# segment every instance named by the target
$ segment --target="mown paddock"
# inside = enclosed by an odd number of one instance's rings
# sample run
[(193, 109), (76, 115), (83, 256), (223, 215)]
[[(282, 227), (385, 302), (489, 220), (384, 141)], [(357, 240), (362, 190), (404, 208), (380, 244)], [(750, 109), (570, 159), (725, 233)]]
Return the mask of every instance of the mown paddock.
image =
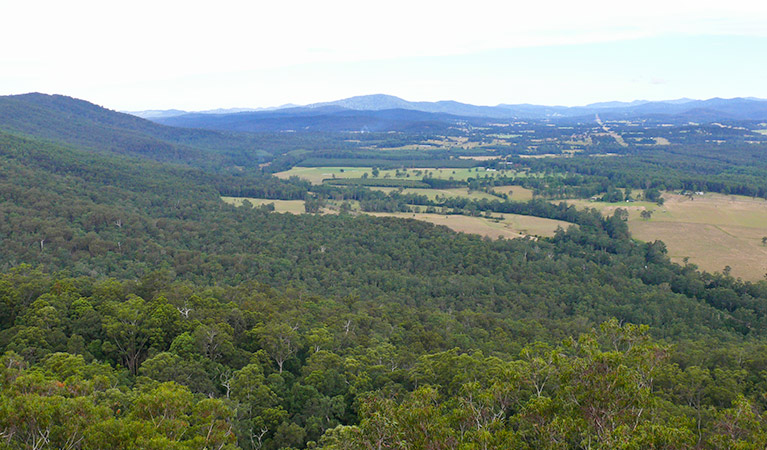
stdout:
[[(497, 197), (488, 193), (474, 190), (470, 191), (466, 188), (437, 189), (419, 188), (406, 188), (402, 190), (402, 194), (410, 194), (423, 195), (432, 200), (436, 199), (438, 196), (445, 197), (461, 197), (479, 200), (485, 199), (490, 200), (501, 200)], [(399, 188), (387, 187), (370, 187), (370, 189), (388, 193), (389, 192), (395, 191)]]
[[(558, 227), (566, 228), (573, 225), (567, 222), (530, 216), (510, 214), (492, 214), (496, 217), (503, 216), (504, 220), (496, 220), (483, 217), (472, 217), (460, 215), (450, 215), (426, 213), (365, 213), (372, 215), (415, 219), (446, 226), (456, 231), (480, 235), (492, 238), (515, 238), (527, 236), (553, 236)], [(298, 214), (305, 213), (304, 200), (277, 200), (250, 198), (221, 197), (224, 202), (237, 206), (242, 206), (243, 200), (247, 200), (255, 207), (265, 204), (274, 203), (276, 212)], [(334, 213), (333, 209), (325, 208), (323, 213)]]
[[(664, 192), (665, 203), (661, 206), (649, 202), (614, 203), (590, 202), (586, 200), (567, 200), (576, 206), (596, 208), (608, 216), (618, 207), (629, 210), (629, 229), (635, 238), (648, 242), (661, 239), (668, 248), (670, 257), (676, 262), (682, 263), (685, 257), (702, 269), (711, 272), (722, 271), (725, 266), (731, 266), (732, 275), (748, 280), (762, 279), (767, 272), (767, 246), (762, 244), (762, 238), (767, 236), (767, 201), (748, 197), (713, 194), (695, 195), (691, 197)], [(652, 211), (652, 216), (648, 221), (640, 216), (642, 209)]]
[(276, 212), (284, 212), (296, 214), (300, 214), (305, 212), (304, 204), (304, 200), (277, 200), (253, 198), (225, 197), (221, 197), (224, 202), (236, 206), (241, 206), (246, 199), (255, 207), (270, 203), (274, 204)]
[(429, 222), (434, 224), (447, 226), (455, 231), (495, 238), (503, 237), (508, 239), (528, 236), (541, 237), (552, 237), (559, 226), (564, 229), (574, 225), (567, 222), (530, 216), (510, 214), (494, 214), (494, 216), (503, 216), (504, 220), (498, 221), (484, 217), (475, 217), (460, 215), (450, 215), (423, 213), (366, 213), (370, 215), (392, 217), (409, 218)]
[[(389, 169), (380, 171), (378, 178), (384, 178), (388, 175), (391, 179), (409, 179), (420, 180), (428, 173), (435, 179), (444, 179), (465, 180), (469, 178), (505, 176), (524, 176), (524, 173), (519, 173), (511, 170), (503, 171), (494, 171), (480, 167), (476, 168), (429, 168), (407, 169), (399, 171), (407, 173), (405, 177), (396, 177), (396, 170)], [(372, 167), (302, 167), (296, 166), (287, 171), (275, 173), (277, 177), (285, 179), (295, 176), (309, 181), (313, 184), (321, 184), (324, 179), (337, 178), (360, 178), (366, 173), (372, 178)]]
[(514, 201), (529, 201), (533, 199), (533, 191), (529, 189), (519, 186), (497, 186), (492, 188), (492, 190), (498, 193), (504, 193), (510, 195), (510, 199)]

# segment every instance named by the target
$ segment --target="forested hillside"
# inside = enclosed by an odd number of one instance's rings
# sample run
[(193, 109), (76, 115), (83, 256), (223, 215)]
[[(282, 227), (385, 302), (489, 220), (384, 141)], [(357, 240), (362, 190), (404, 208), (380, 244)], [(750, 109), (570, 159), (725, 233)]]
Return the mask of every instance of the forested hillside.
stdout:
[[(723, 273), (700, 273), (694, 265), (671, 264), (663, 242), (642, 243), (630, 238), (624, 209), (609, 217), (543, 199), (530, 201), (446, 199), (371, 191), (363, 186), (315, 185), (296, 179), (280, 180), (259, 169), (244, 142), (267, 143), (278, 136), (201, 134), (204, 146), (183, 140), (197, 131), (103, 123), (88, 116), (88, 104), (70, 120), (47, 124), (44, 111), (37, 122), (7, 112), (0, 129), (0, 152), (0, 440), (6, 448), (144, 449), (415, 448), (763, 448), (767, 443), (765, 376), (767, 369), (767, 281), (743, 282)], [(572, 223), (551, 237), (491, 240), (418, 221), (350, 214), (277, 214), (267, 205), (256, 208), (229, 206), (219, 198), (231, 191), (266, 198), (368, 202), (370, 208), (442, 205), (452, 214), (513, 212)], [(307, 133), (294, 136), (267, 151), (278, 156), (349, 139)], [(232, 170), (229, 150), (250, 166)], [(193, 148), (189, 161), (166, 153)], [(147, 141), (147, 152), (133, 150), (134, 138)], [(29, 117), (36, 109), (9, 102)], [(231, 147), (216, 139), (235, 139), (241, 147)], [(552, 174), (530, 180), (555, 180)]]
[(243, 166), (239, 169), (253, 167), (271, 160), (274, 156), (295, 148), (316, 149), (331, 145), (344, 147), (343, 141), (327, 135), (294, 136), (283, 134), (267, 134), (257, 135), (226, 133), (199, 129), (166, 127), (134, 116), (109, 110), (85, 101), (59, 95), (26, 94), (15, 96), (0, 96), (0, 130), (14, 132), (72, 145), (100, 153), (126, 155), (215, 169)]

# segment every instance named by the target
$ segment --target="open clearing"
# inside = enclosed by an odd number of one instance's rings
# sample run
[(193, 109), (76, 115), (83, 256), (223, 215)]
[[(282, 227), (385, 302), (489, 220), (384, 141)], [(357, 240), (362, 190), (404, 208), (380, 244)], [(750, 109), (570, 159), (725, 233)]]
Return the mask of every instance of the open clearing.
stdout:
[[(469, 178), (486, 177), (493, 177), (502, 175), (511, 176), (526, 176), (522, 173), (517, 173), (513, 171), (490, 171), (480, 167), (478, 168), (425, 168), (401, 170), (400, 173), (406, 173), (406, 177), (395, 177), (397, 170), (380, 170), (379, 178), (384, 178), (388, 175), (391, 179), (402, 179), (421, 180), (428, 172), (433, 178), (444, 179), (465, 180)], [(287, 171), (273, 174), (280, 178), (286, 179), (294, 175), (307, 180), (314, 184), (321, 184), (324, 179), (337, 178), (360, 178), (366, 173), (372, 177), (372, 167), (300, 167), (296, 166)]]
[(438, 225), (443, 225), (455, 231), (480, 235), (496, 239), (502, 237), (509, 239), (530, 236), (553, 236), (558, 227), (566, 228), (573, 225), (567, 222), (529, 216), (510, 214), (494, 214), (494, 216), (503, 216), (505, 220), (497, 221), (483, 217), (474, 217), (459, 215), (448, 215), (424, 213), (366, 213), (374, 216), (408, 218), (425, 221)]
[[(566, 228), (573, 225), (567, 222), (530, 216), (510, 214), (494, 214), (494, 218), (503, 216), (504, 220), (497, 220), (484, 217), (472, 217), (460, 215), (449, 215), (429, 213), (364, 213), (369, 215), (416, 219), (439, 225), (444, 225), (458, 232), (477, 234), (495, 239), (501, 237), (510, 239), (527, 236), (553, 236), (555, 231), (559, 227)], [(240, 207), (246, 199), (254, 206), (272, 203), (275, 205), (275, 212), (301, 214), (305, 212), (303, 200), (278, 200), (247, 198), (221, 197), (225, 202)], [(331, 208), (325, 208), (324, 213), (330, 213), (336, 212)]]
[(471, 160), (484, 161), (488, 161), (501, 159), (501, 156), (498, 156), (487, 155), (483, 156), (460, 156), (457, 158), (462, 159)]
[(499, 193), (505, 193), (509, 195), (512, 201), (529, 201), (533, 199), (533, 191), (529, 189), (518, 186), (496, 186), (491, 189)]
[(440, 146), (426, 143), (428, 144), (410, 144), (397, 147), (379, 147), (369, 146), (363, 148), (370, 149), (374, 149), (384, 151), (410, 150), (429, 150), (433, 149), (442, 148)]
[(572, 153), (568, 153), (562, 152), (564, 153), (560, 153), (554, 154), (555, 153), (537, 154), (523, 154), (517, 155), (523, 159), (532, 159), (555, 158), (567, 158), (575, 155)]
[[(767, 271), (767, 246), (762, 245), (762, 238), (767, 236), (767, 201), (746, 197), (715, 194), (695, 195), (692, 200), (686, 196), (664, 193), (665, 203), (661, 206), (647, 202), (624, 203), (607, 203), (572, 200), (568, 202), (578, 206), (595, 208), (610, 216), (617, 207), (629, 210), (629, 228), (634, 237), (643, 241), (662, 240), (667, 246), (671, 259), (682, 264), (683, 258), (688, 257), (690, 262), (709, 272), (722, 271), (725, 266), (732, 267), (732, 275), (748, 280), (762, 279)], [(644, 209), (653, 211), (652, 219), (642, 220), (639, 213)]]
[[(407, 188), (402, 190), (402, 194), (412, 194), (423, 195), (432, 200), (439, 196), (444, 197), (460, 197), (479, 200), (483, 199), (492, 200), (501, 200), (500, 198), (484, 192), (474, 190), (470, 192), (467, 188), (436, 189), (420, 188)], [(388, 187), (370, 187), (370, 189), (381, 191), (386, 193), (398, 190), (400, 188)]]
[(248, 201), (255, 207), (270, 203), (274, 204), (276, 212), (286, 212), (296, 214), (305, 213), (304, 200), (276, 200), (252, 198), (226, 197), (221, 197), (224, 202), (237, 206), (242, 206), (244, 200)]

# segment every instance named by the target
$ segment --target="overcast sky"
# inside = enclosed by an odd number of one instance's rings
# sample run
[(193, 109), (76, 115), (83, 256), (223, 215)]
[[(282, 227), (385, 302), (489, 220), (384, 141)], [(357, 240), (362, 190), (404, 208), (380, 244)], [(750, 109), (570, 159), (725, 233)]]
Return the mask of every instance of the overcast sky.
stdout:
[(370, 2), (362, 0), (264, 1), (62, 1), (8, 0), (2, 7), (3, 25), (0, 29), (0, 95), (37, 91), (75, 96), (117, 110), (178, 109), (195, 110), (235, 107), (263, 107), (289, 103), (304, 104), (372, 93), (386, 93), (412, 100), (456, 100), (475, 104), (524, 103), (575, 105), (599, 101), (750, 96), (767, 98), (767, 1), (572, 1), (388, 1)]

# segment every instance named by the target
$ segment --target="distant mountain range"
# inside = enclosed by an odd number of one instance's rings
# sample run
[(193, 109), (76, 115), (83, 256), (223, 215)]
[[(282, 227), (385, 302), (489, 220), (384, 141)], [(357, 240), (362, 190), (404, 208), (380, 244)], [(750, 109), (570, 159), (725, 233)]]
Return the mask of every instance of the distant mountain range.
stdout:
[(750, 97), (744, 98), (699, 100), (684, 98), (673, 100), (657, 101), (637, 100), (630, 102), (621, 102), (617, 101), (594, 103), (583, 106), (570, 107), (527, 104), (500, 104), (496, 106), (481, 106), (451, 101), (423, 102), (411, 102), (395, 96), (380, 94), (374, 94), (347, 98), (330, 102), (317, 103), (301, 106), (290, 104), (275, 107), (261, 108), (236, 108), (189, 112), (175, 109), (161, 110), (133, 111), (127, 113), (150, 119), (174, 117), (189, 114), (233, 114), (245, 112), (254, 112), (288, 110), (295, 112), (302, 110), (325, 110), (330, 107), (359, 111), (375, 111), (399, 109), (468, 117), (536, 119), (563, 117), (574, 117), (598, 113), (621, 114), (626, 116), (648, 114), (678, 114), (697, 109), (709, 109), (727, 114), (734, 119), (750, 119), (755, 112), (759, 117), (767, 110), (767, 100)]
[(177, 114), (174, 110), (154, 112), (154, 116), (144, 115), (149, 119), (166, 125), (229, 131), (259, 132), (264, 131), (430, 131), (451, 126), (460, 121), (478, 125), (497, 120), (592, 121), (597, 114), (606, 120), (637, 119), (676, 123), (754, 120), (767, 121), (767, 100), (747, 98), (697, 100), (685, 98), (665, 101), (604, 102), (575, 107), (522, 104), (500, 104), (496, 106), (478, 106), (454, 101), (412, 102), (391, 95), (375, 94), (301, 106), (281, 107), (257, 110), (219, 110)]
[(220, 108), (211, 110), (197, 111), (193, 112), (175, 109), (163, 110), (122, 111), (125, 113), (146, 119), (155, 119), (178, 116), (186, 114), (230, 114), (242, 112), (265, 111), (271, 111), (281, 109), (297, 107), (299, 105), (291, 104), (285, 104), (285, 105), (274, 107), (252, 108)]
[(218, 114), (194, 113), (171, 117), (151, 119), (159, 123), (176, 127), (195, 128), (225, 131), (249, 132), (289, 131), (342, 132), (346, 131), (375, 132), (400, 131), (407, 132), (441, 132), (461, 121), (477, 121), (477, 125), (488, 121), (483, 117), (465, 117), (448, 114), (427, 112), (409, 109), (356, 110), (331, 105), (325, 106), (291, 108), (267, 111), (244, 112), (232, 114)]
[(597, 114), (613, 116), (636, 117), (653, 114), (676, 115), (696, 110), (709, 110), (720, 113), (725, 118), (744, 120), (762, 120), (767, 117), (767, 100), (747, 98), (697, 100), (685, 98), (665, 101), (653, 101), (639, 100), (631, 102), (605, 102), (573, 107), (524, 104), (500, 104), (496, 106), (479, 106), (452, 101), (424, 102), (410, 102), (394, 96), (377, 94), (349, 98), (332, 102), (314, 104), (303, 107), (308, 109), (333, 106), (353, 110), (374, 111), (392, 109), (402, 109), (467, 117), (478, 117), (502, 119), (543, 119), (586, 116)]
[[(141, 112), (149, 121), (127, 114), (106, 110), (84, 101), (62, 96), (51, 96), (40, 94), (28, 94), (16, 96), (0, 97), (0, 128), (29, 132), (31, 128), (49, 134), (51, 139), (62, 137), (74, 144), (91, 146), (104, 150), (117, 144), (105, 145), (102, 135), (117, 130), (127, 145), (118, 147), (141, 153), (158, 148), (157, 143), (174, 148), (174, 152), (159, 152), (157, 156), (172, 154), (184, 155), (187, 159), (203, 158), (206, 149), (223, 148), (239, 149), (255, 145), (245, 136), (233, 136), (227, 132), (302, 131), (331, 132), (346, 131), (369, 132), (443, 132), (458, 125), (482, 126), (490, 123), (517, 120), (542, 120), (560, 122), (592, 122), (597, 114), (604, 120), (637, 119), (653, 122), (684, 124), (690, 122), (705, 123), (735, 121), (767, 121), (767, 100), (747, 98), (697, 100), (683, 99), (664, 101), (605, 102), (576, 107), (511, 104), (480, 106), (451, 101), (429, 102), (410, 102), (397, 97), (382, 94), (354, 97), (336, 101), (296, 107), (291, 105), (257, 110), (239, 109), (221, 109), (192, 113), (179, 110), (158, 110)], [(194, 128), (199, 130), (181, 130), (177, 127)], [(221, 134), (202, 130), (226, 131)]]

